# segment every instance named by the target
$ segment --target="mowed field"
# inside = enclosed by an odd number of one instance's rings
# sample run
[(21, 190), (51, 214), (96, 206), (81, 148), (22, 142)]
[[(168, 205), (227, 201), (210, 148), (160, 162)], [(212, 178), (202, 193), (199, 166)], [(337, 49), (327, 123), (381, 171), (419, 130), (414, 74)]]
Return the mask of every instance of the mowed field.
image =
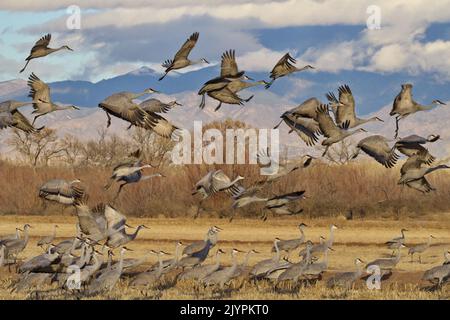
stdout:
[[(256, 284), (238, 279), (233, 282), (231, 289), (223, 293), (197, 286), (196, 282), (173, 283), (177, 272), (168, 274), (160, 283), (145, 290), (134, 289), (127, 286), (128, 278), (123, 279), (115, 289), (107, 295), (92, 297), (96, 299), (242, 299), (450, 299), (450, 289), (448, 284), (440, 290), (428, 291), (429, 284), (420, 280), (424, 271), (443, 262), (443, 253), (450, 248), (450, 214), (436, 214), (423, 220), (407, 219), (401, 221), (391, 220), (347, 220), (338, 218), (304, 219), (300, 217), (281, 219), (270, 218), (265, 222), (255, 219), (236, 219), (230, 222), (226, 219), (152, 219), (130, 218), (127, 222), (133, 226), (144, 224), (151, 228), (142, 230), (137, 239), (126, 246), (134, 251), (127, 253), (127, 257), (142, 257), (149, 249), (162, 250), (173, 254), (176, 242), (180, 240), (187, 244), (195, 240), (202, 240), (209, 226), (216, 225), (224, 229), (219, 235), (218, 245), (209, 253), (212, 257), (218, 247), (228, 252), (221, 260), (225, 264), (230, 264), (230, 249), (235, 248), (245, 251), (255, 249), (260, 253), (252, 255), (249, 263), (250, 267), (261, 260), (272, 256), (271, 249), (274, 238), (288, 239), (298, 237), (299, 233), (297, 226), (301, 221), (310, 226), (305, 229), (306, 238), (317, 243), (321, 234), (328, 238), (330, 224), (334, 223), (340, 228), (335, 231), (334, 251), (329, 253), (329, 272), (325, 273), (322, 280), (308, 286), (295, 289), (281, 286), (277, 290), (272, 283), (265, 281)], [(402, 250), (402, 258), (393, 275), (381, 284), (381, 290), (368, 290), (363, 280), (359, 281), (353, 290), (346, 292), (342, 290), (328, 290), (324, 284), (327, 278), (337, 272), (354, 270), (353, 260), (358, 257), (366, 262), (390, 255), (391, 251), (385, 247), (384, 242), (398, 236), (401, 228), (407, 228), (406, 246), (426, 242), (430, 234), (436, 237), (431, 248), (423, 254), (421, 264), (416, 261), (411, 263), (406, 248)], [(51, 234), (54, 223), (59, 225), (56, 242), (75, 235), (76, 216), (0, 216), (0, 235), (13, 233), (16, 226), (23, 226), (24, 222), (32, 225), (30, 242), (19, 258), (26, 259), (43, 251), (35, 244), (40, 237)], [(16, 280), (17, 275), (6, 268), (0, 268), (0, 299), (24, 299), (31, 296), (27, 293), (10, 293), (9, 286)], [(156, 257), (150, 255), (147, 266), (156, 262)], [(298, 261), (297, 251), (291, 255), (291, 261)], [(52, 287), (46, 286), (38, 289), (44, 292)], [(70, 296), (56, 296), (53, 298), (70, 298)], [(245, 258), (245, 254), (239, 255), (241, 261)], [(211, 263), (211, 257), (205, 263)]]

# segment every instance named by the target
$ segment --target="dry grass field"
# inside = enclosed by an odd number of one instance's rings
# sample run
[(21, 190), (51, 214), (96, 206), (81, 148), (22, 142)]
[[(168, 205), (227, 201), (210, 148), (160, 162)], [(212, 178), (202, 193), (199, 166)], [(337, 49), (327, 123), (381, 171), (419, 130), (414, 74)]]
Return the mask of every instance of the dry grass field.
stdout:
[[(297, 290), (276, 290), (270, 282), (260, 282), (257, 287), (251, 282), (235, 281), (229, 291), (223, 296), (211, 289), (199, 289), (194, 282), (177, 283), (174, 287), (172, 281), (176, 274), (169, 274), (157, 286), (144, 291), (128, 288), (126, 277), (109, 295), (92, 297), (96, 299), (209, 299), (223, 298), (228, 299), (448, 299), (450, 292), (448, 284), (441, 290), (431, 291), (426, 290), (428, 284), (420, 280), (424, 271), (443, 262), (443, 251), (450, 248), (450, 214), (429, 215), (423, 220), (405, 218), (402, 222), (389, 219), (365, 220), (348, 220), (337, 218), (326, 218), (304, 219), (300, 217), (281, 219), (269, 218), (267, 222), (251, 219), (236, 219), (231, 223), (226, 219), (211, 219), (203, 218), (196, 220), (180, 218), (172, 219), (130, 218), (128, 223), (134, 226), (144, 223), (152, 229), (142, 231), (137, 239), (127, 246), (134, 251), (128, 253), (127, 257), (136, 257), (141, 256), (150, 249), (163, 250), (173, 253), (176, 241), (181, 240), (186, 243), (203, 238), (208, 226), (217, 225), (224, 229), (219, 235), (218, 247), (227, 251), (227, 255), (222, 259), (224, 264), (230, 264), (229, 249), (234, 247), (246, 251), (252, 248), (260, 251), (250, 259), (250, 265), (269, 257), (273, 238), (278, 237), (285, 239), (296, 237), (298, 233), (297, 224), (303, 221), (309, 226), (305, 231), (307, 238), (317, 242), (321, 234), (328, 237), (330, 224), (335, 223), (339, 228), (335, 234), (334, 252), (329, 254), (329, 271), (324, 276), (323, 280), (306, 287), (302, 287)], [(353, 291), (328, 290), (323, 282), (336, 271), (354, 270), (353, 261), (357, 256), (367, 262), (391, 254), (382, 243), (398, 235), (402, 226), (408, 229), (406, 244), (410, 245), (426, 241), (429, 234), (433, 234), (437, 238), (430, 249), (422, 257), (422, 264), (417, 262), (411, 263), (407, 253), (407, 249), (403, 249), (403, 256), (392, 277), (382, 283), (382, 290), (369, 290), (361, 279)], [(0, 235), (13, 232), (14, 228), (28, 222), (33, 226), (30, 243), (20, 258), (26, 258), (37, 254), (42, 250), (35, 245), (38, 238), (51, 233), (54, 224), (58, 224), (59, 228), (56, 241), (74, 235), (76, 218), (72, 216), (11, 216), (0, 217)], [(23, 299), (29, 297), (27, 293), (10, 293), (7, 288), (16, 278), (16, 274), (3, 267), (0, 274), (0, 299)], [(155, 257), (149, 257), (147, 265), (157, 262)], [(296, 260), (296, 254), (291, 255), (292, 260)], [(245, 254), (240, 254), (239, 259), (243, 259)], [(51, 287), (42, 287), (43, 292)], [(57, 296), (54, 298), (71, 298)]]

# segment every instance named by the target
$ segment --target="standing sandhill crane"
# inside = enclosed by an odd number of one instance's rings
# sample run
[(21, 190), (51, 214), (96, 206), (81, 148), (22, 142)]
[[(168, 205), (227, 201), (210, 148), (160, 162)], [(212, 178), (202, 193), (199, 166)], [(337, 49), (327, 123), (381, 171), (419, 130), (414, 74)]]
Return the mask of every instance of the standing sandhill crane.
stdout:
[[(405, 232), (410, 231), (402, 227), (401, 231), (401, 235), (397, 237), (393, 238), (393, 239), (386, 242), (384, 243), (389, 246), (393, 244), (399, 244), (397, 243), (404, 244), (405, 242)], [(397, 248), (396, 246), (395, 250)]]
[(267, 272), (272, 269), (276, 267), (280, 264), (280, 251), (278, 245), (279, 244), (281, 240), (279, 238), (275, 238), (273, 244), (273, 245), (275, 249), (275, 253), (272, 258), (263, 260), (258, 262), (257, 264), (253, 266), (252, 270), (250, 271), (250, 275), (254, 277), (255, 278), (260, 278), (266, 275)]
[[(162, 273), (167, 273), (172, 270), (176, 268), (178, 266), (178, 262), (180, 259), (182, 255), (182, 251), (181, 249), (184, 244), (182, 241), (178, 241), (176, 244), (173, 258), (164, 260), (161, 262), (162, 266)], [(157, 264), (152, 265), (149, 270), (153, 271), (157, 269), (159, 265), (159, 263), (155, 263)]]
[(389, 140), (384, 137), (380, 135), (374, 135), (365, 138), (359, 141), (357, 148), (355, 152), (352, 157), (352, 160), (356, 158), (361, 150), (381, 164), (387, 168), (391, 168), (394, 167), (399, 157), (395, 151), (396, 147), (395, 146), (391, 147), (389, 145)]
[[(37, 245), (38, 246), (42, 248), (44, 247), (42, 246), (46, 246), (48, 247), (54, 240), (56, 236), (56, 230), (58, 227), (58, 225), (54, 225), (53, 232), (51, 235), (44, 237), (38, 240)], [(45, 249), (43, 250), (45, 251), (49, 250), (47, 249), (49, 248)]]
[[(220, 76), (212, 79), (206, 82), (199, 91), (198, 94), (202, 96), (202, 99), (199, 108), (202, 109), (205, 107), (205, 94), (210, 95), (211, 92), (218, 91), (225, 88), (231, 81), (243, 79), (246, 80), (252, 80), (250, 77), (246, 76), (244, 71), (239, 71), (235, 58), (235, 50), (229, 50), (222, 54), (221, 61), (221, 72)], [(227, 92), (221, 94), (228, 97), (229, 102), (223, 101), (231, 104), (239, 104), (244, 101), (229, 89), (227, 89)]]
[(32, 126), (35, 123), (36, 119), (42, 116), (55, 111), (60, 110), (67, 110), (72, 109), (79, 110), (79, 108), (73, 105), (65, 106), (61, 106), (56, 104), (52, 102), (50, 94), (50, 89), (48, 85), (37, 77), (33, 72), (29, 77), (28, 84), (30, 88), (30, 92), (28, 96), (33, 99), (33, 106), (34, 110), (31, 114), (38, 114), (33, 118)]
[(223, 230), (223, 229), (217, 226), (213, 226), (209, 228), (204, 240), (200, 241), (196, 241), (185, 247), (182, 252), (183, 255), (192, 255), (203, 250), (209, 245), (212, 247), (215, 246), (218, 240), (218, 233)]
[(15, 240), (20, 239), (20, 232), (24, 231), (16, 226), (16, 232), (13, 234), (5, 235), (0, 237), (0, 245), (4, 244), (3, 243), (11, 240)]
[[(305, 238), (304, 229), (307, 225), (303, 223), (302, 223), (298, 225), (298, 227), (301, 235), (299, 238), (286, 240), (282, 240), (278, 242), (278, 246), (279, 250), (284, 251), (288, 253), (287, 259), (289, 259), (290, 253), (294, 250), (296, 250), (299, 246), (305, 242)], [(272, 252), (275, 252), (276, 250), (275, 246), (272, 247)]]
[(404, 244), (400, 244), (399, 248), (397, 249), (397, 253), (395, 257), (387, 258), (383, 258), (377, 259), (368, 263), (365, 268), (367, 269), (371, 266), (378, 266), (382, 271), (387, 272), (391, 272), (393, 268), (395, 268), (398, 263), (399, 263), (401, 256), (401, 249), (405, 247), (405, 245)]
[(270, 88), (274, 81), (279, 78), (293, 73), (307, 70), (311, 69), (315, 69), (312, 65), (307, 65), (301, 68), (298, 68), (292, 64), (296, 64), (296, 60), (292, 57), (291, 57), (289, 53), (286, 53), (275, 65), (270, 73), (270, 77), (272, 80), (266, 85), (266, 89)]
[(112, 290), (119, 280), (121, 276), (123, 269), (123, 263), (124, 255), (126, 251), (133, 251), (126, 247), (122, 247), (120, 254), (120, 258), (119, 263), (117, 268), (112, 268), (102, 274), (91, 282), (88, 288), (88, 293), (92, 295), (101, 293), (106, 291), (108, 292)]
[(440, 265), (432, 268), (424, 272), (422, 279), (425, 280), (429, 281), (439, 287), (443, 284), (445, 280), (450, 278), (450, 264), (443, 264), (445, 265)]
[(23, 230), (24, 235), (22, 239), (11, 240), (3, 243), (6, 249), (6, 257), (13, 257), (15, 261), (16, 260), (18, 255), (19, 254), (25, 249), (28, 243), (29, 239), (29, 229), (32, 228), (30, 224), (25, 224)]
[(378, 117), (374, 117), (367, 119), (361, 119), (356, 116), (355, 107), (355, 100), (352, 93), (351, 89), (348, 85), (344, 85), (339, 87), (339, 101), (336, 97), (333, 92), (328, 93), (326, 96), (332, 108), (335, 115), (335, 119), (338, 126), (343, 129), (355, 128), (356, 127), (369, 122), (376, 121), (385, 122)]
[(220, 255), (224, 253), (225, 253), (222, 249), (218, 249), (216, 252), (215, 257), (215, 263), (196, 267), (191, 269), (186, 270), (180, 273), (177, 277), (177, 281), (186, 280), (201, 280), (208, 276), (209, 275), (219, 270), (220, 266)]
[(313, 156), (307, 155), (300, 157), (300, 159), (296, 159), (288, 162), (283, 165), (276, 162), (276, 160), (272, 158), (269, 151), (268, 147), (267, 150), (258, 152), (257, 157), (258, 163), (262, 168), (262, 172), (267, 178), (259, 183), (273, 182), (291, 173), (296, 170), (305, 168), (309, 166), (314, 158)]
[(356, 271), (352, 272), (347, 272), (339, 273), (335, 275), (327, 281), (327, 288), (343, 287), (348, 290), (352, 288), (355, 282), (361, 277), (363, 272), (362, 265), (365, 262), (358, 258), (355, 261)]
[(22, 131), (26, 133), (35, 133), (43, 129), (44, 127), (39, 128), (35, 128), (23, 114), (19, 112), (18, 108), (28, 105), (32, 105), (32, 102), (21, 102), (13, 100), (9, 100), (0, 103), (0, 129), (4, 129), (9, 127), (13, 127)]
[(57, 202), (63, 205), (70, 205), (74, 204), (78, 200), (80, 200), (84, 197), (85, 193), (84, 189), (76, 185), (81, 182), (79, 179), (69, 181), (61, 179), (53, 179), (48, 181), (40, 187), (39, 193), (39, 197), (44, 200)]
[(446, 169), (450, 169), (450, 166), (444, 164), (440, 164), (432, 167), (428, 166), (423, 166), (427, 158), (427, 153), (423, 152), (419, 152), (418, 154), (412, 156), (405, 162), (401, 168), (401, 177), (398, 184), (405, 185), (420, 192), (425, 193), (435, 190), (429, 183), (425, 177), (427, 175), (437, 170)]
[[(310, 251), (313, 245), (311, 241), (308, 240), (306, 243), (306, 251), (305, 258), (299, 262), (291, 264), (288, 268), (284, 269), (284, 271), (278, 276), (277, 281), (278, 283), (282, 281), (291, 280), (295, 282), (297, 282), (300, 276), (302, 276), (307, 267), (311, 264), (312, 260), (311, 259), (311, 253)], [(276, 270), (272, 270), (270, 271), (274, 271)]]
[(341, 141), (350, 136), (360, 132), (367, 132), (365, 129), (361, 128), (353, 131), (349, 131), (339, 128), (334, 122), (331, 117), (329, 113), (329, 109), (328, 105), (321, 105), (318, 109), (317, 121), (318, 121), (321, 133), (327, 138), (322, 142), (322, 146), (327, 146), (322, 156), (325, 156), (328, 151), (329, 147), (334, 144)]
[[(327, 241), (321, 241), (321, 243), (314, 245), (310, 248), (310, 252), (311, 254), (318, 253), (324, 253), (328, 248), (332, 248), (334, 241), (334, 231), (338, 229), (339, 228), (335, 225), (333, 223), (330, 227), (330, 235)], [(304, 259), (305, 257), (307, 252), (306, 247), (304, 250), (300, 251), (299, 256), (303, 256)]]
[(134, 287), (139, 286), (147, 286), (159, 280), (163, 272), (163, 264), (162, 257), (169, 254), (163, 251), (155, 252), (157, 251), (151, 250), (150, 249), (150, 253), (157, 255), (158, 259), (158, 268), (155, 270), (143, 272), (139, 273), (130, 283), (130, 286)]
[(181, 69), (186, 67), (192, 65), (203, 63), (209, 64), (209, 62), (204, 58), (199, 59), (194, 61), (189, 59), (188, 60), (188, 56), (196, 44), (198, 40), (199, 36), (199, 32), (194, 32), (186, 41), (175, 55), (172, 60), (167, 60), (161, 65), (166, 68), (165, 73), (159, 80), (160, 81), (165, 78), (165, 77), (170, 71), (175, 70)]
[(223, 289), (226, 283), (228, 283), (233, 277), (238, 267), (238, 262), (236, 257), (237, 253), (244, 252), (233, 247), (231, 251), (231, 256), (232, 264), (230, 267), (224, 268), (213, 273), (207, 276), (201, 280), (206, 286), (211, 285), (219, 285), (220, 289)]
[(30, 61), (31, 60), (36, 58), (40, 58), (48, 55), (54, 52), (65, 49), (72, 51), (74, 50), (72, 49), (66, 45), (64, 45), (58, 48), (49, 48), (48, 46), (50, 42), (51, 38), (51, 34), (47, 34), (41, 38), (35, 43), (30, 52), (29, 56), (26, 59), (26, 64), (20, 71), (21, 74), (25, 69)]
[(238, 182), (245, 178), (239, 175), (232, 181), (222, 170), (211, 170), (202, 178), (196, 183), (193, 190), (192, 195), (196, 195), (198, 192), (202, 195), (195, 218), (198, 217), (200, 210), (202, 204), (204, 200), (210, 197), (219, 192), (223, 191), (231, 195), (238, 194), (242, 188)]
[(413, 256), (415, 253), (419, 254), (419, 263), (422, 263), (421, 258), (421, 254), (427, 250), (431, 245), (431, 240), (436, 238), (432, 235), (430, 235), (427, 243), (417, 244), (419, 245), (409, 247), (408, 254), (411, 255), (411, 262), (413, 262)]
[(18, 270), (22, 273), (27, 272), (32, 272), (41, 270), (51, 265), (55, 260), (59, 258), (60, 255), (56, 252), (51, 253), (51, 249), (55, 247), (52, 245), (50, 245), (48, 250), (44, 253), (40, 255), (34, 257), (26, 261), (20, 266)]
[(418, 154), (422, 154), (423, 158), (425, 164), (430, 165), (435, 161), (435, 157), (429, 153), (429, 152), (423, 145), (427, 143), (432, 143), (438, 141), (441, 136), (432, 134), (425, 138), (417, 135), (411, 135), (401, 139), (396, 142), (395, 146), (397, 150), (408, 157)]
[(334, 249), (327, 247), (324, 252), (323, 260), (321, 262), (317, 262), (309, 264), (306, 267), (303, 271), (303, 274), (308, 280), (312, 278), (313, 279), (321, 279), (322, 275), (322, 273), (326, 271), (328, 268), (328, 254), (329, 250), (334, 251)]
[(141, 158), (142, 155), (139, 149), (137, 151), (133, 153), (124, 161), (113, 168), (113, 172), (108, 183), (104, 187), (105, 190), (108, 190), (111, 186), (113, 182), (124, 182), (120, 184), (120, 185), (115, 197), (117, 198), (125, 185), (142, 181), (150, 179), (156, 177), (165, 177), (160, 173), (156, 173), (149, 175), (142, 176), (142, 170), (146, 168), (150, 168), (154, 167), (150, 164), (143, 164)]
[(431, 104), (427, 106), (422, 105), (413, 100), (412, 92), (413, 84), (401, 84), (401, 92), (396, 96), (394, 100), (392, 109), (389, 116), (396, 116), (396, 125), (395, 138), (397, 138), (399, 130), (399, 121), (416, 112), (430, 110), (439, 105), (446, 105), (439, 100), (433, 100)]

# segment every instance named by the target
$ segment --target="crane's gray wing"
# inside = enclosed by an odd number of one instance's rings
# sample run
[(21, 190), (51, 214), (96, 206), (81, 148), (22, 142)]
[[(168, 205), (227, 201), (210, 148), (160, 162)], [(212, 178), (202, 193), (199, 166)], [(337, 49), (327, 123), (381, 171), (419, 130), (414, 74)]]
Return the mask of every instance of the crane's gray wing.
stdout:
[(422, 177), (421, 179), (408, 182), (406, 185), (411, 188), (421, 192), (424, 193), (428, 193), (435, 190), (426, 179), (427, 178)]
[(51, 34), (46, 34), (46, 35), (42, 37), (36, 42), (31, 50), (32, 53), (40, 47), (48, 47), (49, 44), (51, 39)]
[(318, 109), (317, 122), (318, 122), (321, 133), (328, 138), (334, 136), (339, 136), (340, 134), (340, 130), (336, 125), (332, 119), (329, 113), (328, 105), (321, 105)]
[[(33, 73), (29, 76), (28, 82), (27, 83), (30, 88), (29, 94), (28, 97), (30, 97), (35, 101), (41, 100), (42, 101), (46, 102), (50, 102), (50, 89), (48, 85), (41, 80)], [(34, 109), (38, 109), (36, 103), (33, 103), (33, 107)]]
[(221, 68), (221, 72), (220, 77), (235, 76), (239, 73), (237, 64), (235, 58), (235, 51), (233, 50), (229, 50), (222, 54)]
[(289, 53), (286, 53), (276, 64), (272, 70), (270, 74), (271, 79), (272, 78), (276, 78), (281, 75), (286, 75), (284, 74), (290, 73), (296, 70), (296, 67), (292, 64), (296, 64), (296, 60), (292, 57), (291, 57)]
[(107, 222), (107, 226), (110, 231), (112, 229), (116, 230), (126, 224), (126, 217), (117, 210), (111, 206), (109, 205), (105, 205), (104, 214)]
[(186, 59), (196, 44), (196, 41), (197, 43), (199, 37), (199, 33), (197, 31), (190, 36), (176, 54), (174, 58), (174, 60), (180, 59), (181, 58)]
[(14, 122), (13, 126), (16, 128), (21, 130), (27, 133), (32, 133), (37, 132), (40, 128), (39, 129), (35, 128), (23, 114), (17, 110), (12, 110), (12, 115)]
[(169, 110), (173, 108), (174, 107), (164, 103), (163, 104), (160, 100), (153, 98), (144, 101), (139, 104), (139, 105), (144, 111), (148, 112), (161, 113), (165, 113), (169, 111)]
[(321, 134), (319, 123), (313, 119), (304, 117), (297, 117), (293, 115), (287, 114), (282, 117), (284, 121), (291, 129), (291, 131), (295, 131), (300, 138), (309, 146), (312, 146), (319, 141), (319, 137), (317, 136)]
[(336, 122), (338, 126), (342, 128), (347, 129), (356, 118), (355, 109), (355, 101), (351, 90), (348, 85), (344, 85), (338, 88), (339, 94), (339, 102), (342, 104), (337, 107), (336, 114)]
[(358, 143), (358, 147), (371, 157), (381, 164), (387, 168), (391, 168), (394, 167), (399, 157), (395, 152), (395, 148), (389, 147), (387, 140), (383, 136), (375, 135), (376, 136), (371, 136), (363, 139)]

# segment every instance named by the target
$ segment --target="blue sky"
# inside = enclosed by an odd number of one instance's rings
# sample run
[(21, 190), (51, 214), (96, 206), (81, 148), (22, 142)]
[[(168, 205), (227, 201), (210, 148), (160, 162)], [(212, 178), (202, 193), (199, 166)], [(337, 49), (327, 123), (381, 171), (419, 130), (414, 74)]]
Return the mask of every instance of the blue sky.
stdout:
[[(306, 98), (313, 95), (320, 96), (344, 83), (351, 83), (363, 114), (374, 111), (392, 99), (403, 82), (412, 82), (418, 87), (415, 96), (426, 101), (435, 98), (449, 100), (450, 60), (450, 1), (442, 0), (430, 6), (428, 1), (387, 0), (371, 1), (335, 0), (223, 1), (172, 0), (139, 1), (118, 0), (104, 1), (19, 1), (4, 0), (0, 5), (0, 47), (1, 81), (28, 77), (28, 73), (19, 74), (29, 50), (35, 41), (48, 32), (53, 34), (51, 46), (70, 45), (75, 51), (58, 53), (30, 63), (27, 72), (34, 72), (47, 81), (76, 80), (96, 81), (125, 73), (144, 65), (161, 71), (160, 63), (173, 55), (192, 32), (200, 31), (200, 40), (190, 56), (194, 59), (203, 57), (216, 64), (223, 50), (232, 48), (236, 50), (239, 66), (254, 76), (266, 78), (273, 65), (286, 51), (297, 57), (298, 65), (313, 64), (318, 70), (311, 73), (302, 73), (277, 81), (271, 90), (277, 94), (295, 100)], [(65, 23), (67, 18), (66, 7), (75, 3), (81, 7), (81, 30), (68, 30)], [(373, 3), (380, 8), (381, 30), (368, 30), (366, 21), (369, 16), (365, 11)], [(201, 83), (192, 83), (192, 91), (197, 90)]]

